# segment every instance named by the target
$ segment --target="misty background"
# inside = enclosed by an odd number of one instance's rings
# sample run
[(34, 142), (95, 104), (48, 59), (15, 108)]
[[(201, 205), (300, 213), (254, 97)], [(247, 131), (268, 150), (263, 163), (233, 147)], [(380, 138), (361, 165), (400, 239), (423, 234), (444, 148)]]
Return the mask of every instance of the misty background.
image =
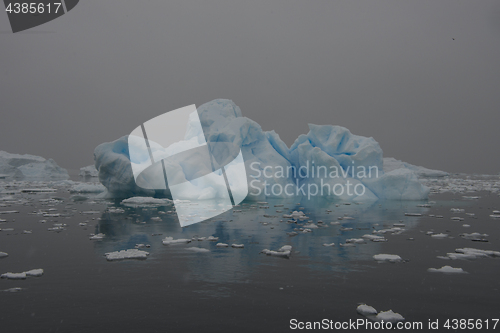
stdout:
[(500, 1), (469, 1), (419, 1), (256, 0), (246, 1), (224, 0), (155, 0), (141, 1), (119, 0), (82, 0), (72, 11), (55, 20), (25, 32), (12, 34), (6, 12), (0, 13), (0, 149), (13, 153), (28, 153), (54, 159), (61, 167), (76, 169), (93, 163), (93, 151), (96, 146), (128, 134), (140, 124), (162, 113), (191, 104), (200, 105), (217, 98), (231, 99), (241, 108), (243, 115), (258, 122), (265, 130), (275, 130), (289, 147), (298, 135), (308, 133), (307, 123), (340, 125), (349, 128), (353, 134), (374, 137), (380, 144), (386, 157), (394, 157), (413, 164), (453, 172), (498, 174), (500, 170), (500, 63)]

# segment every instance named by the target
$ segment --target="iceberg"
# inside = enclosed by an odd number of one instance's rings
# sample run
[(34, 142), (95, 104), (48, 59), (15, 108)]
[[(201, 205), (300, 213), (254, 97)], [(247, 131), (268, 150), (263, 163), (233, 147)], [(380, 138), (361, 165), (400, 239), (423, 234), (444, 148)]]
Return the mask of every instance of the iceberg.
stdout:
[(80, 168), (79, 176), (84, 177), (98, 177), (98, 172), (94, 165), (90, 165), (85, 167)]
[[(175, 191), (175, 198), (185, 200), (227, 200), (228, 192), (221, 179), (225, 175), (211, 171), (218, 166), (225, 165), (228, 183), (236, 203), (244, 199), (263, 202), (269, 198), (288, 198), (293, 197), (309, 199), (322, 198), (335, 201), (372, 202), (379, 200), (426, 200), (430, 189), (421, 184), (419, 178), (427, 169), (400, 163), (397, 168), (391, 159), (383, 159), (382, 149), (374, 139), (352, 134), (347, 128), (339, 126), (309, 124), (309, 132), (299, 136), (289, 149), (275, 131), (264, 132), (258, 123), (243, 116), (239, 107), (230, 100), (218, 99), (202, 105), (188, 119), (184, 139), (165, 147), (150, 140), (149, 155), (135, 146), (143, 144), (132, 135), (122, 137), (115, 141), (101, 144), (94, 151), (95, 166), (101, 183), (107, 188), (109, 196), (123, 199), (137, 196), (173, 199), (171, 191)], [(197, 149), (206, 143), (212, 155), (212, 167), (202, 151), (188, 156), (181, 154), (187, 150)], [(163, 159), (165, 165), (163, 171), (160, 163), (145, 165), (151, 155), (155, 161)], [(246, 178), (234, 177), (243, 163), (246, 170)], [(164, 180), (164, 170), (168, 170), (168, 185)], [(183, 190), (177, 189), (182, 182)], [(143, 172), (144, 168), (149, 168), (147, 173)]]
[(389, 157), (387, 158), (383, 158), (383, 168), (384, 172), (390, 172), (394, 170), (401, 169), (407, 169), (411, 171), (415, 172), (418, 177), (432, 178), (436, 178), (449, 176), (448, 172), (438, 170), (434, 170), (419, 166), (416, 166), (409, 163), (398, 160), (394, 158)]
[(11, 179), (42, 180), (61, 180), (70, 179), (67, 170), (58, 166), (54, 160), (32, 155), (25, 154), (23, 155), (9, 153), (4, 151), (0, 151), (0, 172), (2, 178)]

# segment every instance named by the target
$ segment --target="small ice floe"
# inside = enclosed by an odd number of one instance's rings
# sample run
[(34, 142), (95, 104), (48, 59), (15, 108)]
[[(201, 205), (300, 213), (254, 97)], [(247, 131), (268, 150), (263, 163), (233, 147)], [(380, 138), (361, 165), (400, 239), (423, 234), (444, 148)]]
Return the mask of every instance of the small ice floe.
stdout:
[(146, 259), (149, 254), (148, 252), (136, 249), (129, 249), (125, 250), (117, 251), (113, 252), (105, 253), (105, 256), (108, 261), (120, 260), (129, 259)]
[(218, 243), (217, 242), (216, 247), (228, 247), (229, 245), (225, 243)]
[(361, 238), (353, 238), (349, 239), (346, 239), (346, 243), (360, 244), (364, 244), (366, 243), (365, 239)]
[(458, 217), (451, 217), (451, 220), (458, 221), (464, 221), (464, 218)]
[(232, 244), (231, 246), (234, 248), (244, 248), (244, 244)]
[(207, 241), (218, 241), (219, 239), (219, 237), (211, 236), (210, 235), (207, 239)]
[(66, 230), (64, 227), (54, 226), (56, 227), (47, 228), (48, 231), (60, 232)]
[(495, 218), (500, 218), (500, 214), (492, 214), (494, 215), (490, 215), (490, 217)]
[(89, 215), (92, 214), (99, 214), (102, 212), (98, 211), (82, 211), (81, 214)]
[(337, 221), (333, 221), (335, 222), (330, 222), (331, 225), (341, 225), (341, 223)]
[(471, 217), (475, 216), (475, 213), (466, 213), (467, 216), (473, 216)]
[(26, 189), (21, 189), (20, 191), (23, 193), (44, 193), (53, 192), (57, 192), (57, 189), (49, 188), (28, 188)]
[(19, 211), (13, 210), (9, 211), (0, 211), (0, 214), (8, 214), (19, 213)]
[(331, 244), (324, 243), (323, 246), (327, 247), (331, 247), (335, 246), (335, 243), (329, 243)]
[(185, 249), (191, 251), (195, 252), (202, 253), (210, 252), (210, 250), (205, 248), (195, 247), (189, 247)]
[(70, 188), (70, 192), (73, 193), (100, 193), (105, 191), (106, 189), (102, 184), (98, 183), (79, 183), (81, 184), (74, 185)]
[(21, 233), (26, 234), (32, 234), (32, 230), (23, 230), (23, 232)]
[(312, 223), (307, 223), (309, 224), (305, 224), (304, 227), (305, 228), (312, 229), (316, 229), (320, 228), (316, 225)]
[(449, 235), (448, 234), (440, 233), (438, 234), (432, 234), (431, 237), (437, 239), (441, 239), (448, 238)]
[(500, 214), (500, 211), (496, 210), (495, 210), (491, 213), (496, 214)]
[(462, 198), (472, 200), (476, 200), (482, 198), (479, 196), (462, 196)]
[(105, 234), (101, 233), (97, 233), (99, 234), (91, 234), (89, 238), (91, 240), (102, 240), (105, 236)]
[(343, 227), (338, 230), (343, 231), (352, 231), (353, 229), (354, 228), (347, 227)]
[(488, 240), (484, 237), (488, 237), (490, 235), (486, 234), (481, 234), (477, 232), (472, 232), (474, 233), (464, 233), (460, 234), (460, 238), (461, 236), (462, 238), (474, 241), (482, 241), (487, 242)]
[(0, 252), (0, 258), (4, 258), (8, 256), (8, 253), (4, 252)]
[(464, 213), (465, 211), (465, 209), (453, 208), (452, 209), (451, 207), (450, 212), (455, 213)]
[(401, 223), (395, 223), (394, 222), (393, 227), (405, 228), (406, 226), (405, 224)]
[(467, 228), (471, 226), (468, 224), (463, 224), (462, 226)]
[(373, 230), (372, 233), (375, 234), (384, 234), (386, 233), (399, 234), (406, 230), (403, 228), (398, 227), (394, 227), (392, 228), (377, 230)]
[(13, 287), (15, 288), (11, 288), (3, 290), (3, 292), (12, 292), (10, 293), (18, 292), (22, 291), (23, 288), (17, 287)]
[(42, 269), (34, 269), (24, 272), (27, 275), (25, 276), (40, 277), (44, 274), (44, 270)]
[(263, 253), (269, 256), (275, 256), (289, 258), (291, 254), (292, 246), (290, 245), (283, 245), (279, 250), (275, 251), (267, 249), (262, 250), (261, 253)]
[(379, 312), (375, 318), (377, 321), (381, 321), (394, 323), (397, 322), (404, 321), (405, 319), (403, 316), (398, 313), (395, 313), (391, 310), (387, 310), (389, 311), (381, 311), (380, 314)]
[(189, 243), (192, 241), (189, 239), (178, 239), (174, 240), (173, 237), (167, 237), (162, 240), (163, 245), (168, 245), (185, 244)]
[(342, 247), (355, 247), (355, 244), (353, 243), (348, 243), (342, 244), (344, 243), (339, 243), (339, 246)]
[(413, 216), (415, 217), (422, 216), (422, 214), (418, 213), (405, 213), (405, 216)]
[(500, 251), (484, 250), (477, 249), (473, 248), (460, 248), (455, 250), (456, 253), (460, 253), (465, 254), (474, 255), (479, 258), (480, 257), (500, 257)]
[(79, 226), (87, 226), (88, 223), (86, 222), (83, 222), (79, 223)]
[(453, 274), (464, 274), (468, 273), (461, 268), (454, 268), (450, 266), (446, 265), (438, 269), (434, 268), (430, 268), (429, 267), (428, 272), (438, 273)]
[(172, 204), (173, 201), (169, 199), (159, 199), (151, 197), (130, 197), (132, 198), (125, 199), (121, 201), (122, 204), (126, 206), (130, 206), (134, 207), (141, 206), (163, 206)]
[(136, 244), (135, 247), (136, 249), (145, 248), (149, 248), (152, 246), (149, 244), (145, 244), (139, 243), (141, 244)]
[(155, 221), (161, 221), (163, 220), (159, 217), (151, 217), (150, 220)]
[(119, 208), (109, 207), (107, 210), (108, 213), (114, 214), (118, 214), (125, 213), (125, 210), (121, 208)]
[(403, 261), (403, 260), (399, 255), (389, 254), (378, 254), (373, 256), (374, 259), (379, 262), (388, 262), (395, 263)]
[(293, 237), (297, 235), (298, 235), (298, 233), (294, 231), (292, 232), (287, 232), (287, 235), (291, 237)]
[(0, 278), (7, 279), (14, 279), (12, 280), (19, 279), (26, 279), (27, 275), (26, 276), (26, 272), (19, 273), (15, 273), (9, 272), (0, 275)]
[(364, 316), (377, 315), (377, 310), (371, 306), (365, 304), (361, 304), (356, 309), (358, 313)]
[(362, 236), (362, 238), (370, 240), (374, 242), (384, 242), (388, 240), (385, 237), (371, 234), (366, 234)]

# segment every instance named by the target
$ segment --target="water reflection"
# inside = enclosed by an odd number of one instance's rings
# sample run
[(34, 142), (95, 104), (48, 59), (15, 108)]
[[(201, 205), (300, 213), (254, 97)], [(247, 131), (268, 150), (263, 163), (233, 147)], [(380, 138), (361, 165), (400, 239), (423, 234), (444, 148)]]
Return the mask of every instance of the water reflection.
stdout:
[[(310, 270), (345, 272), (362, 269), (362, 261), (371, 260), (373, 255), (379, 253), (382, 244), (368, 241), (364, 244), (357, 244), (353, 247), (340, 247), (339, 243), (345, 243), (346, 239), (359, 238), (376, 230), (390, 228), (395, 224), (404, 224), (406, 229), (414, 228), (418, 222), (418, 217), (405, 216), (406, 212), (425, 214), (429, 208), (425, 207), (417, 207), (423, 202), (399, 201), (352, 204), (333, 203), (325, 200), (316, 202), (306, 201), (300, 203), (283, 200), (271, 200), (265, 203), (244, 202), (233, 210), (201, 223), (181, 228), (172, 205), (156, 207), (124, 207), (118, 202), (112, 203), (102, 215), (95, 228), (95, 233), (103, 233), (107, 236), (101, 241), (95, 243), (95, 248), (99, 255), (108, 252), (133, 248), (138, 244), (151, 245), (145, 250), (151, 253), (147, 263), (167, 262), (190, 276), (209, 282), (243, 282), (250, 278), (254, 270), (260, 267), (284, 265), (285, 259), (267, 256), (260, 253), (263, 249), (277, 250), (282, 246), (288, 244), (293, 246), (292, 256), (289, 260)], [(164, 246), (160, 240), (168, 236), (176, 239), (181, 238), (196, 239), (188, 244), (172, 245)], [(282, 216), (291, 214), (294, 210), (303, 212), (307, 218), (293, 222), (288, 218)], [(305, 233), (300, 230), (310, 221), (317, 227)], [(190, 247), (201, 247), (211, 251), (201, 253), (189, 250)], [(218, 237), (218, 241), (196, 240), (208, 236)], [(232, 243), (245, 244), (243, 249), (230, 248)], [(219, 242), (230, 244), (228, 248), (219, 248), (215, 246)], [(335, 247), (324, 247), (325, 244), (335, 243)], [(294, 231), (299, 234), (293, 236), (288, 235)], [(123, 212), (116, 212), (116, 208), (122, 208)], [(404, 234), (393, 237), (405, 237)]]

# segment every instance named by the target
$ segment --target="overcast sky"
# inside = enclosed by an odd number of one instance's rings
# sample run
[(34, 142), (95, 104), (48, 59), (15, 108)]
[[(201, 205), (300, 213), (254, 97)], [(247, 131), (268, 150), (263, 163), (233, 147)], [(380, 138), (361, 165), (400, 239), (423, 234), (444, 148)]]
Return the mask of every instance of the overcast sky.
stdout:
[(93, 150), (99, 144), (128, 134), (140, 124), (162, 113), (191, 104), (199, 105), (217, 98), (231, 99), (242, 109), (243, 115), (256, 121), (266, 130), (274, 129), (290, 147), (297, 136), (308, 131), (307, 123), (340, 125), (349, 128), (353, 134), (374, 137), (380, 144), (386, 157), (394, 157), (411, 163), (445, 171), (496, 174), (500, 172), (500, 1), (420, 0), (405, 1), (309, 0), (168, 0), (133, 1), (129, 0), (82, 0), (71, 12), (53, 21), (22, 33), (12, 34), (6, 13), (0, 13), (0, 150), (16, 153), (30, 153), (53, 159), (64, 168), (75, 169), (93, 163)]

